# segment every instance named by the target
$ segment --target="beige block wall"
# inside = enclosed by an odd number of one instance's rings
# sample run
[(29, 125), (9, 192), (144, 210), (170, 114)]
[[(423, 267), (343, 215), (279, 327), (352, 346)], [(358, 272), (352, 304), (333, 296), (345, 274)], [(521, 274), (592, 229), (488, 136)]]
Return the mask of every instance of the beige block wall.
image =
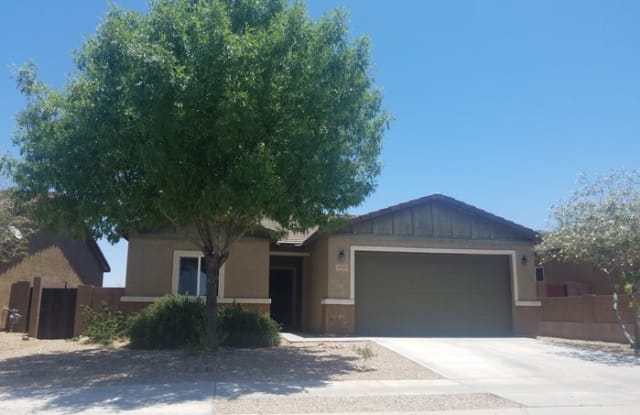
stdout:
[(544, 270), (544, 281), (551, 284), (563, 284), (567, 282), (578, 282), (586, 285), (589, 293), (603, 295), (607, 295), (612, 293), (612, 289), (608, 281), (604, 272), (596, 270), (584, 264), (577, 264), (565, 262), (558, 262), (552, 261), (542, 265)]
[[(328, 264), (328, 298), (345, 299), (350, 297), (350, 271), (344, 271), (345, 267), (350, 270), (350, 252), (351, 246), (369, 246), (392, 247), (463, 249), (488, 250), (515, 250), (516, 262), (518, 293), (519, 300), (528, 301), (537, 300), (537, 290), (535, 278), (535, 269), (533, 247), (533, 243), (518, 242), (478, 241), (456, 240), (414, 239), (391, 237), (368, 237), (349, 235), (333, 235), (328, 240), (327, 252)], [(344, 261), (340, 261), (338, 253), (344, 249), (346, 257)], [(520, 260), (524, 254), (527, 258), (527, 262), (524, 266)]]
[[(0, 329), (3, 329), (5, 325), (5, 313), (1, 311), (9, 305), (9, 301), (11, 286), (14, 282), (23, 281), (27, 281), (31, 282), (35, 276), (40, 276), (48, 281), (63, 282), (67, 282), (68, 287), (74, 287), (82, 284), (80, 279), (60, 248), (56, 246), (52, 246), (30, 255), (8, 269), (0, 275)], [(24, 316), (27, 310), (20, 310)]]
[[(172, 286), (174, 251), (188, 251), (199, 252), (199, 248), (191, 241), (183, 239), (145, 235), (130, 238), (128, 246), (127, 273), (126, 279), (125, 296), (155, 297), (164, 295), (172, 292)], [(224, 296), (228, 298), (268, 298), (269, 256), (269, 243), (268, 239), (252, 238), (245, 238), (232, 246), (230, 255), (225, 264), (224, 277)]]

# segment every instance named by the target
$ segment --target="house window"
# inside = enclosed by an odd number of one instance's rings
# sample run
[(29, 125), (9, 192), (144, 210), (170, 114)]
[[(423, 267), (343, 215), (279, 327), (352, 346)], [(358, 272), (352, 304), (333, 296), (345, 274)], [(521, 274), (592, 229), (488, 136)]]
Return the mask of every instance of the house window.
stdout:
[(178, 285), (178, 294), (204, 296), (206, 295), (206, 267), (204, 257), (180, 257)]
[[(206, 269), (206, 260), (199, 252), (195, 251), (174, 251), (173, 278), (173, 292), (177, 294), (192, 296), (206, 296), (206, 282), (207, 278)], [(217, 296), (222, 295), (220, 287), (223, 283), (224, 271), (224, 266), (220, 269), (219, 280), (219, 285), (217, 288)]]
[(540, 282), (543, 281), (544, 281), (544, 268), (542, 267), (536, 267), (536, 281)]

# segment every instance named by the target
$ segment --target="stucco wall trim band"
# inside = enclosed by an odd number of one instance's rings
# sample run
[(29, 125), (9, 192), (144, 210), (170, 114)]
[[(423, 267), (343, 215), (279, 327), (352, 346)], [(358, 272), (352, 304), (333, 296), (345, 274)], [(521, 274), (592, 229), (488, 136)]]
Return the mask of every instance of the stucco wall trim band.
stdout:
[(471, 249), (432, 248), (405, 247), (389, 246), (354, 246), (350, 246), (350, 301), (355, 302), (355, 256), (357, 251), (370, 252), (388, 252), (411, 253), (440, 254), (484, 255), (509, 255), (511, 258), (511, 271), (513, 298), (515, 306), (532, 306), (537, 307), (541, 306), (541, 301), (524, 301), (519, 299), (517, 264), (516, 250), (493, 250)]
[(321, 300), (321, 304), (338, 305), (354, 305), (355, 303), (353, 299), (337, 299), (327, 298)]

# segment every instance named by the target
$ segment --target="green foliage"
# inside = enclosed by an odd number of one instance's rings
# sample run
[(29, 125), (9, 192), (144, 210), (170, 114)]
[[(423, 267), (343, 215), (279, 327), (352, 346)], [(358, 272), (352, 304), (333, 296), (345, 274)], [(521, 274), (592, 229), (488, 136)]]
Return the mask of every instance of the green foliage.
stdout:
[[(553, 207), (553, 230), (547, 234), (539, 247), (539, 252), (543, 261), (558, 260), (586, 264), (604, 272), (610, 282), (615, 294), (623, 288), (630, 296), (638, 319), (640, 319), (640, 171), (614, 172), (591, 181), (583, 177), (579, 187), (568, 200)], [(635, 347), (640, 348), (640, 333), (636, 334)], [(617, 315), (617, 296), (614, 295), (614, 307)], [(630, 339), (623, 322), (620, 323), (626, 335)], [(640, 329), (640, 324), (636, 323), (636, 327)]]
[(355, 347), (354, 350), (356, 354), (362, 358), (362, 359), (367, 360), (376, 356), (375, 352), (371, 349), (369, 345), (364, 345), (366, 346), (359, 347)]
[(28, 243), (31, 236), (35, 231), (35, 226), (27, 214), (24, 209), (14, 203), (14, 198), (11, 191), (0, 191), (0, 264), (6, 263), (24, 256), (27, 252)]
[[(53, 90), (38, 80), (33, 64), (16, 71), (18, 86), (27, 99), (26, 108), (20, 112), (15, 140), (23, 156), (14, 169), (14, 180), (25, 200), (37, 200), (37, 218), (51, 227), (61, 224), (79, 234), (88, 229), (93, 237), (116, 241), (123, 236), (156, 229), (170, 224), (198, 240), (208, 264), (207, 277), (212, 287), (233, 243), (268, 217), (286, 229), (298, 230), (320, 225), (360, 203), (372, 192), (381, 167), (378, 159), (389, 115), (381, 109), (382, 98), (370, 72), (369, 43), (366, 38), (350, 39), (346, 13), (337, 10), (316, 21), (310, 19), (303, 3), (284, 0), (153, 0), (146, 15), (112, 6), (95, 35), (87, 40), (76, 54), (76, 70), (63, 90)], [(207, 302), (209, 320), (216, 319), (216, 295), (209, 290)]]
[(121, 311), (110, 311), (107, 306), (103, 305), (102, 312), (97, 312), (92, 308), (82, 304), (81, 309), (82, 316), (87, 326), (87, 328), (84, 334), (90, 343), (98, 343), (103, 345), (107, 345), (111, 344), (115, 341), (127, 337), (128, 328), (127, 325), (127, 320)]
[(553, 211), (554, 228), (545, 236), (539, 250), (544, 260), (559, 259), (588, 264), (611, 275), (619, 275), (627, 286), (637, 286), (640, 282), (640, 171), (630, 173), (614, 172), (593, 181), (582, 178), (580, 186), (567, 201), (554, 206)]
[(243, 309), (239, 304), (234, 304), (221, 310), (218, 321), (218, 325), (219, 331), (223, 333), (223, 345), (229, 347), (249, 348), (278, 346), (280, 343), (280, 326), (267, 315), (256, 312)]
[(130, 331), (131, 347), (139, 349), (175, 349), (200, 344), (205, 331), (205, 304), (201, 298), (193, 299), (186, 296), (178, 296), (168, 295), (148, 306), (130, 319)]

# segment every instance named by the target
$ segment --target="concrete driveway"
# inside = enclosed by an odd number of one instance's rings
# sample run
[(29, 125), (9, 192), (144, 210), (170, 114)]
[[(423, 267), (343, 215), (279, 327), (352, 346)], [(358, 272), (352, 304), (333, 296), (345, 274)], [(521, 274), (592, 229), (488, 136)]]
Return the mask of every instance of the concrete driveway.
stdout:
[(375, 340), (380, 344), (393, 350), (457, 383), (462, 387), (479, 392), (489, 392), (527, 407), (634, 406), (640, 405), (640, 358), (632, 355), (553, 344), (531, 339), (510, 338), (500, 339), (417, 339), (381, 338)]

